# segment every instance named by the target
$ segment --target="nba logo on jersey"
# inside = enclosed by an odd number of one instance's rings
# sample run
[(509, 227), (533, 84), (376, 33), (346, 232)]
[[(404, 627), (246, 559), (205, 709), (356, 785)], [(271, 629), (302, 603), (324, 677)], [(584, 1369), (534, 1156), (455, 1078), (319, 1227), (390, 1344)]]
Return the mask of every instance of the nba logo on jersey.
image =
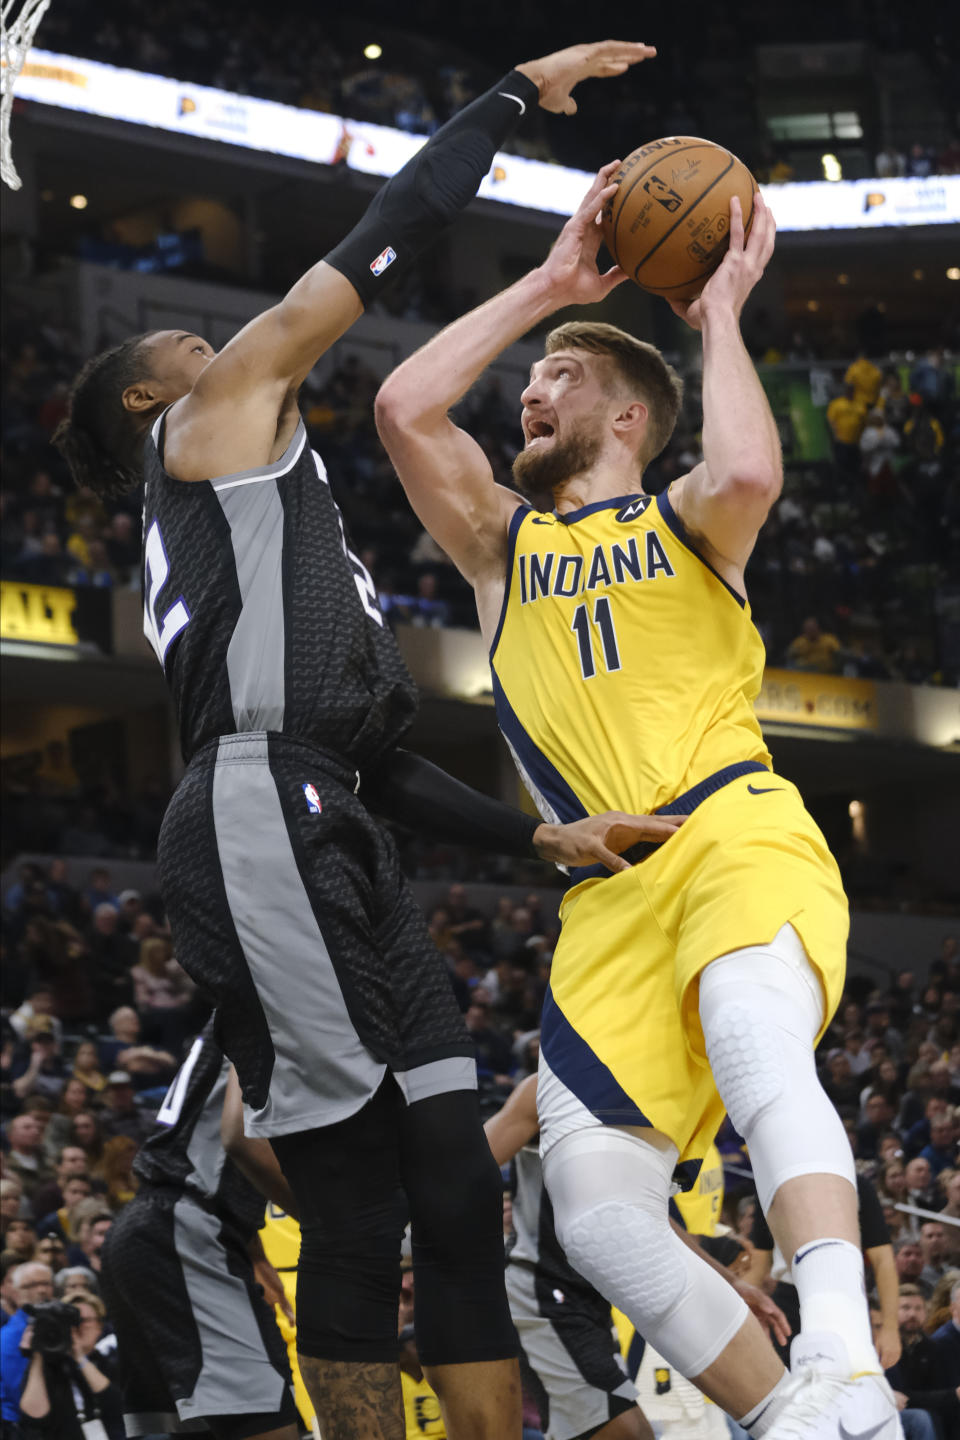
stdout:
[(394, 248), (387, 246), (370, 265), (370, 269), (374, 276), (380, 276), (396, 259), (396, 252), (392, 249)]
[(320, 814), (322, 810), (322, 805), (318, 792), (312, 783), (304, 783), (302, 787), (309, 812), (315, 814)]

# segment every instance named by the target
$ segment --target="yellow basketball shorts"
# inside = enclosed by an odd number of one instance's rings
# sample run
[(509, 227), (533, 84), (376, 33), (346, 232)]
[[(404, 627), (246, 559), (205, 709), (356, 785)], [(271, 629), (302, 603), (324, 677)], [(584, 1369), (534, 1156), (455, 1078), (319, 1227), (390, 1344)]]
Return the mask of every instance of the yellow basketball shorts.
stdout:
[(631, 870), (603, 879), (589, 879), (567, 893), (561, 907), (562, 927), (541, 1022), (541, 1054), (552, 1072), (597, 1119), (607, 1124), (652, 1126), (676, 1144), (681, 1163), (702, 1160), (725, 1114), (707, 1062), (698, 1006), (699, 974), (712, 960), (741, 948), (769, 943), (786, 922), (795, 927), (824, 990), (824, 1031), (840, 1000), (845, 972), (848, 908), (837, 865), (794, 785), (776, 774), (755, 772), (737, 778), (701, 802), (676, 834)]

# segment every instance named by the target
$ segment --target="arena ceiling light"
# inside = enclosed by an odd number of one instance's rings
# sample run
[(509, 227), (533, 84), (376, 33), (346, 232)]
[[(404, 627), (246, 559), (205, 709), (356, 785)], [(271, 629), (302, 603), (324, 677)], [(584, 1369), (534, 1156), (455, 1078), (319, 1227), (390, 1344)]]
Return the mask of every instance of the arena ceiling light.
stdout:
[(952, 266), (946, 270), (946, 278), (955, 281), (960, 280), (960, 267)]
[(83, 210), (87, 208), (89, 202), (87, 196), (78, 193), (71, 196), (69, 200), (70, 206), (77, 210)]
[(363, 52), (364, 56), (369, 60), (378, 60), (383, 54), (382, 48), (379, 44), (374, 42), (366, 45)]

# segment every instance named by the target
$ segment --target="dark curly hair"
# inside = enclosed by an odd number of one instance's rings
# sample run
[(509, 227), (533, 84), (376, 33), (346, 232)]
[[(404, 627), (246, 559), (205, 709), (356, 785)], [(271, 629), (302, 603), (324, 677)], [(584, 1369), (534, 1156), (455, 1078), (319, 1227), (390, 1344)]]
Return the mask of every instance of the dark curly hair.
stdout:
[(103, 498), (119, 496), (136, 487), (142, 478), (142, 449), (146, 429), (155, 417), (152, 413), (138, 419), (122, 405), (122, 396), (127, 387), (151, 375), (143, 347), (148, 334), (139, 334), (95, 356), (86, 363), (75, 379), (70, 391), (68, 413), (54, 432), (52, 442), (64, 458), (78, 487), (88, 488)]

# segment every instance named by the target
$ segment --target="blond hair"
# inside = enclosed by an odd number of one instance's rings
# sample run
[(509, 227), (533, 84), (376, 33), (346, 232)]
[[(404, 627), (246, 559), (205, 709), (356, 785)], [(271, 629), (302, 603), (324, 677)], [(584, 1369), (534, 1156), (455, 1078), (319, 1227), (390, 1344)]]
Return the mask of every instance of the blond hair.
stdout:
[(555, 328), (546, 337), (544, 353), (548, 356), (562, 349), (580, 350), (608, 359), (619, 388), (644, 401), (648, 411), (646, 434), (639, 456), (641, 465), (645, 465), (663, 450), (675, 427), (683, 396), (683, 380), (655, 347), (612, 325), (601, 322), (572, 321)]

